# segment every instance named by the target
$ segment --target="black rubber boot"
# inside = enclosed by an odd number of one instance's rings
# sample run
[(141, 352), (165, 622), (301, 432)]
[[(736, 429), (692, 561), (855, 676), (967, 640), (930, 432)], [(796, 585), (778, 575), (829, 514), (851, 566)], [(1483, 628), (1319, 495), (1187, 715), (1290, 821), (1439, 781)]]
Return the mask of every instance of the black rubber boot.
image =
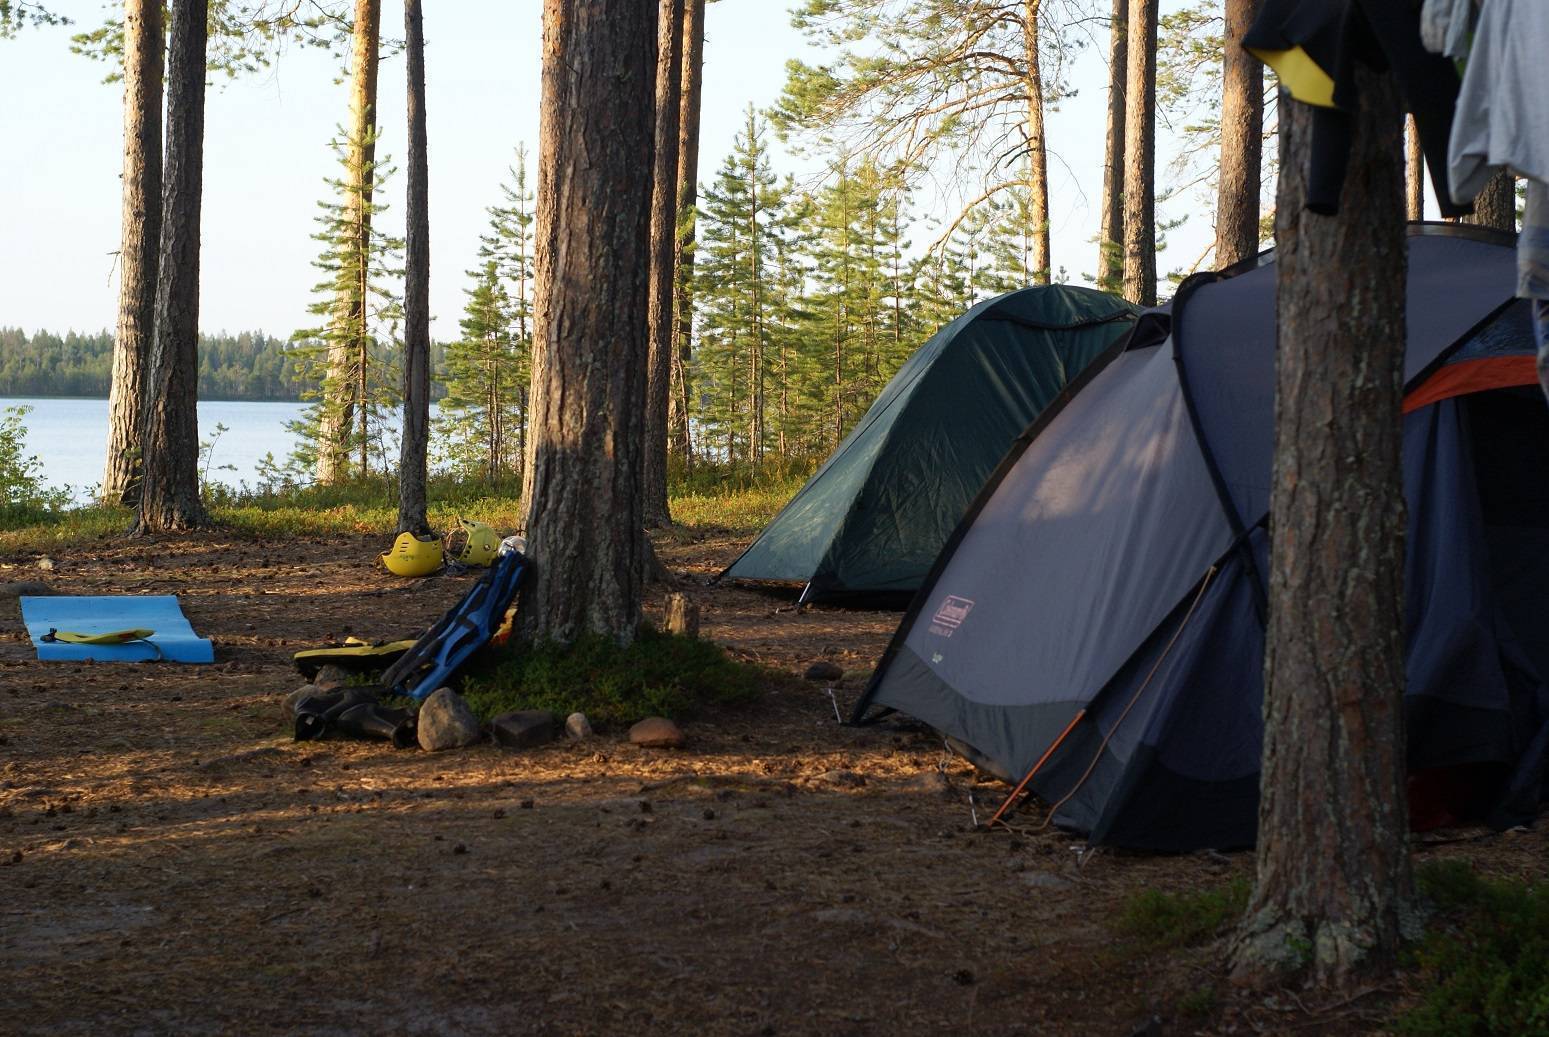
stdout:
[(314, 740), (325, 736), (333, 727), (342, 714), (361, 705), (375, 705), (378, 701), (375, 687), (353, 687), (334, 692), (307, 696), (299, 701), (295, 707), (296, 719), (294, 736), (297, 741)]
[(341, 736), (361, 738), (379, 738), (391, 741), (396, 748), (405, 749), (417, 745), (417, 732), (414, 715), (407, 710), (386, 708), (373, 701), (356, 704), (339, 714), (332, 724), (332, 730)]

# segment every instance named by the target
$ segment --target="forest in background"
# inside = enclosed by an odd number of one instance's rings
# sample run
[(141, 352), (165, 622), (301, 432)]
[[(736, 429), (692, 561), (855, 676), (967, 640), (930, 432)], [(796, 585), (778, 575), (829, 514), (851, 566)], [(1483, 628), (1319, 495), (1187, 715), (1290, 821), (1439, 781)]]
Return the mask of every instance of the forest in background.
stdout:
[[(91, 333), (37, 331), (29, 336), (22, 328), (0, 326), (0, 396), (107, 398), (110, 384), (114, 335), (110, 328)], [(245, 401), (299, 401), (307, 384), (297, 373), (289, 340), (260, 332), (200, 334), (198, 389), (201, 399)], [(437, 343), (431, 354), (438, 361), (443, 350)]]

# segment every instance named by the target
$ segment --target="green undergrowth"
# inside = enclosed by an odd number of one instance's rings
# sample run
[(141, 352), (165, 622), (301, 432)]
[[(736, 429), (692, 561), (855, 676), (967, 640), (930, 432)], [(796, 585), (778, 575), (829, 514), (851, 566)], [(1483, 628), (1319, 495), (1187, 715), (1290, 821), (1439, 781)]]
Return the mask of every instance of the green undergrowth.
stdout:
[(1480, 876), (1464, 861), (1433, 861), (1416, 870), (1419, 888), (1437, 912), (1426, 937), (1410, 951), (1412, 965), (1419, 970), (1421, 1000), (1399, 1019), (1398, 1032), (1416, 1037), (1549, 1037), (1549, 884), (1529, 884)]
[(1176, 893), (1145, 889), (1128, 897), (1123, 904), (1116, 923), (1119, 931), (1133, 942), (1151, 950), (1190, 946), (1208, 941), (1239, 919), (1246, 907), (1252, 882), (1244, 876), (1219, 887)]
[(625, 648), (602, 636), (588, 636), (568, 647), (546, 642), (493, 655), (475, 667), (464, 679), (462, 693), (473, 710), (484, 720), (511, 710), (540, 709), (562, 715), (583, 711), (595, 726), (626, 725), (648, 716), (664, 716), (680, 720), (690, 718), (706, 706), (747, 702), (757, 697), (768, 675), (758, 667), (736, 661), (715, 643), (643, 629), (635, 641)]
[[(233, 535), (260, 538), (326, 535), (340, 533), (388, 535), (396, 528), (397, 510), (396, 486), (379, 477), (335, 486), (311, 486), (270, 491), (236, 491), (214, 486), (206, 492), (206, 505), (213, 523)], [(764, 526), (802, 485), (805, 469), (745, 473), (704, 471), (691, 480), (676, 480), (670, 505), (674, 520), (688, 535), (700, 529), (723, 529), (746, 534)], [(65, 507), (58, 502), (19, 501), (12, 507), (0, 506), (0, 553), (41, 550), (118, 537), (130, 530), (134, 516), (128, 508), (103, 506)], [(431, 525), (438, 530), (450, 529), (458, 516), (476, 519), (505, 532), (520, 529), (524, 519), (519, 484), (513, 481), (497, 484), (436, 477), (429, 487)]]

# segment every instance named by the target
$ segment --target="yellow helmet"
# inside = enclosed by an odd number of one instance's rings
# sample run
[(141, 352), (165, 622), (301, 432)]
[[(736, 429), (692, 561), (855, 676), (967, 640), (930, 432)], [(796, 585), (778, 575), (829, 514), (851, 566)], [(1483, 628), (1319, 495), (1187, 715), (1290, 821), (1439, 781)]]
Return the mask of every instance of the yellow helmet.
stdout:
[(417, 577), (430, 575), (443, 565), (443, 553), (441, 541), (433, 536), (421, 538), (407, 531), (397, 537), (391, 549), (380, 556), (383, 563), (394, 574), (406, 577)]
[(465, 565), (488, 567), (497, 557), (500, 545), (500, 538), (491, 527), (486, 524), (457, 517), (458, 528), (452, 530), (447, 536), (447, 551), (458, 561)]

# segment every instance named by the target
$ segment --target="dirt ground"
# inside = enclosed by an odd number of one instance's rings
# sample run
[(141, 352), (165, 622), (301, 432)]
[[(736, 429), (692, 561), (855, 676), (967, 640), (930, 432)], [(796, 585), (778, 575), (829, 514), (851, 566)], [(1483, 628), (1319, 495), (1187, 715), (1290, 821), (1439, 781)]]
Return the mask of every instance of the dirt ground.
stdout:
[[(1165, 857), (1092, 852), (1027, 811), (1016, 833), (974, 831), (971, 793), (981, 819), (1005, 791), (944, 754), (939, 739), (906, 725), (852, 729), (836, 723), (891, 634), (898, 614), (795, 609), (782, 597), (705, 586), (705, 578), (736, 554), (738, 538), (712, 535), (661, 545), (662, 557), (704, 612), (704, 633), (741, 656), (795, 674), (820, 657), (852, 670), (832, 700), (822, 685), (777, 681), (761, 703), (698, 718), (685, 751), (636, 750), (619, 732), (519, 753), (486, 746), (435, 755), (352, 742), (292, 743), (280, 699), (298, 685), (290, 653), (352, 634), (376, 639), (417, 633), (462, 594), (469, 576), (400, 581), (371, 564), (378, 542), (357, 536), (261, 543), (211, 535), (173, 543), (109, 540), (54, 554), (49, 572), (31, 555), (0, 559), (0, 581), (41, 580), (60, 593), (177, 593), (192, 624), (218, 646), (214, 666), (37, 664), (12, 599), (0, 601), (0, 1034), (916, 1034), (1342, 1033), (1377, 1030), (1406, 993), (1402, 982), (1319, 1005), (1295, 994), (1246, 1000), (1228, 993), (1214, 946), (1157, 955), (1124, 944), (1112, 920), (1133, 891), (1217, 885), (1252, 870), (1249, 855)], [(1537, 832), (1479, 835), (1424, 851), (1477, 856), (1490, 869), (1543, 876), (1547, 840)]]

